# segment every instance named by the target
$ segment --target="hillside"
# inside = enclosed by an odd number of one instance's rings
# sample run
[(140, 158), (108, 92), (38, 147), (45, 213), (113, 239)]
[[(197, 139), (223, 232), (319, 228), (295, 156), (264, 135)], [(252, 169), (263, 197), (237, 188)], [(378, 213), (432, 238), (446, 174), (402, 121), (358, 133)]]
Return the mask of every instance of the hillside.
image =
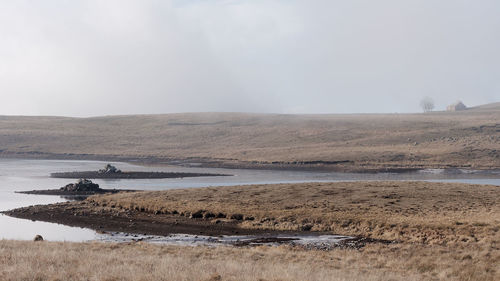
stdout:
[(493, 104), (460, 112), (436, 112), (428, 114), (368, 114), (346, 115), (289, 115), (233, 113), (197, 113), (154, 115), (115, 116), (86, 118), (0, 116), (0, 156), (5, 157), (26, 157), (87, 159), (141, 159), (145, 161), (171, 161), (202, 162), (208, 165), (216, 166), (324, 168), (334, 170), (374, 170), (381, 169), (462, 167), (483, 169), (500, 168), (500, 109)]
[(496, 102), (498, 103), (492, 103), (479, 106), (471, 108), (473, 110), (488, 110), (492, 111), (496, 110), (500, 110), (500, 102)]

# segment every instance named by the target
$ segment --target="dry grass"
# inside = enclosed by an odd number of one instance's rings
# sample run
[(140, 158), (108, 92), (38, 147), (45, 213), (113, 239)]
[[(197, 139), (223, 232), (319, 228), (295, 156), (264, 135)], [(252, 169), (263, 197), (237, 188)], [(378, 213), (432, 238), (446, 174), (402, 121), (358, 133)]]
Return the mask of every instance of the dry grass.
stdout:
[(181, 212), (185, 215), (200, 210), (204, 212), (223, 212), (229, 216), (236, 212), (255, 219), (241, 222), (244, 227), (294, 229), (310, 226), (314, 230), (327, 230), (341, 234), (365, 235), (378, 238), (399, 239), (400, 243), (388, 245), (370, 244), (360, 250), (340, 249), (325, 252), (285, 247), (229, 248), (160, 246), (143, 243), (119, 244), (87, 243), (64, 243), (0, 241), (0, 280), (261, 280), (426, 280), (489, 281), (500, 280), (500, 187), (494, 186), (416, 182), (355, 182), (351, 183), (313, 183), (225, 187), (145, 192), (96, 196), (85, 202), (97, 208), (111, 208), (116, 211), (143, 208), (145, 212)]
[(371, 245), (359, 251), (338, 249), (330, 252), (308, 251), (283, 247), (235, 248), (223, 247), (214, 248), (200, 247), (184, 247), (149, 245), (144, 243), (126, 244), (27, 242), (13, 241), (0, 241), (0, 280), (11, 280), (41, 281), (50, 280), (226, 280), (352, 280), (460, 280), (480, 280), (489, 281), (498, 280), (499, 275), (497, 266), (500, 259), (497, 251), (492, 257), (491, 252), (459, 248), (451, 249), (440, 246), (434, 247), (418, 245), (393, 245), (387, 246)]
[(493, 243), (500, 240), (500, 187), (494, 186), (450, 183), (410, 182), (342, 182), (340, 183), (309, 183), (243, 186), (187, 189), (147, 192), (129, 193), (90, 197), (88, 201), (103, 206), (113, 206), (123, 209), (135, 209), (153, 213), (181, 213), (186, 216), (199, 211), (216, 214), (223, 213), (228, 219), (234, 214), (241, 214), (246, 218), (254, 219), (242, 221), (242, 227), (290, 230), (311, 229), (315, 231), (328, 231), (341, 234), (368, 236), (374, 238), (433, 244)]
[(204, 113), (84, 118), (40, 117), (0, 117), (0, 150), (6, 157), (20, 153), (33, 158), (42, 153), (51, 153), (71, 158), (77, 158), (84, 154), (102, 156), (124, 156), (136, 158), (181, 159), (201, 158), (220, 161), (226, 165), (243, 162), (249, 165), (276, 162), (281, 163), (311, 161), (352, 161), (337, 168), (344, 168), (437, 167), (457, 166), (488, 169), (500, 167), (500, 106), (452, 113), (440, 112), (428, 114), (329, 115), (289, 115), (222, 113)]

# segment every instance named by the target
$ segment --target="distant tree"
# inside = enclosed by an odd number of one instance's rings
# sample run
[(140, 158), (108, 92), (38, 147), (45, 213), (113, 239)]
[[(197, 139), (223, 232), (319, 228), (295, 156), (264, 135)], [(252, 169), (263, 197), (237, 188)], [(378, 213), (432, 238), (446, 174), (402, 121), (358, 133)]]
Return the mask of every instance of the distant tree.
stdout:
[(420, 105), (423, 111), (426, 112), (431, 112), (434, 108), (435, 107), (433, 99), (429, 97), (425, 97), (420, 101)]

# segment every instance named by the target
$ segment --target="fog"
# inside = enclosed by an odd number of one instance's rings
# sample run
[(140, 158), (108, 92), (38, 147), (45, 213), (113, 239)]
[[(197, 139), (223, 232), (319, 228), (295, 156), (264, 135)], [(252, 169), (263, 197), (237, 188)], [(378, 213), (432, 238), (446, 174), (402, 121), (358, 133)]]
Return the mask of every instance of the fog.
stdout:
[(419, 100), (426, 96), (432, 97), (438, 110), (460, 99), (468, 106), (500, 101), (500, 2), (495, 0), (465, 1), (456, 0), (382, 1), (358, 0), (343, 1), (331, 0), (303, 1), (242, 0), (112, 1), (19, 1), (0, 1), (0, 115), (54, 115), (77, 116), (214, 111), (295, 113), (419, 112)]

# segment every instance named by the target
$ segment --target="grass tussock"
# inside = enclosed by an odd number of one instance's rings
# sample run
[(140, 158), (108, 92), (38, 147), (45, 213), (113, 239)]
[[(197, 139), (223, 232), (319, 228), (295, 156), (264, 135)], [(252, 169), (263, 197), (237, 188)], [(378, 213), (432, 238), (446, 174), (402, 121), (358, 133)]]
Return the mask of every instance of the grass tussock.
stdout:
[(301, 230), (324, 231), (347, 235), (355, 235), (406, 242), (432, 244), (458, 244), (481, 243), (487, 245), (500, 240), (500, 186), (473, 185), (453, 183), (408, 182), (343, 182), (341, 183), (313, 183), (262, 185), (185, 189), (151, 192), (126, 193), (92, 197), (86, 202), (102, 207), (126, 210), (131, 209), (153, 213), (179, 214), (185, 216), (205, 219), (214, 222), (221, 219), (240, 220), (242, 227), (284, 230)]

